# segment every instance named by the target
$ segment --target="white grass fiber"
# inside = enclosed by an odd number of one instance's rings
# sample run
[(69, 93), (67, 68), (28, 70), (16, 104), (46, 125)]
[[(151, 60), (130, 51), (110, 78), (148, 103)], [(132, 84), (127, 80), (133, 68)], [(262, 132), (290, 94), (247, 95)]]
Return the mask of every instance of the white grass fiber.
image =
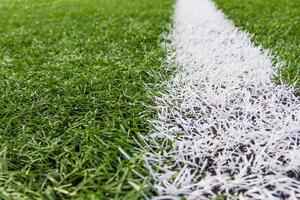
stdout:
[[(286, 86), (274, 84), (272, 79), (276, 65), (272, 61), (272, 57), (265, 51), (255, 45), (251, 42), (247, 33), (236, 29), (232, 23), (226, 19), (221, 11), (217, 10), (214, 4), (208, 0), (177, 0), (174, 16), (174, 28), (171, 34), (172, 42), (169, 48), (169, 60), (171, 64), (175, 62), (180, 66), (180, 70), (171, 81), (165, 82), (167, 91), (156, 98), (158, 118), (150, 122), (155, 128), (147, 139), (152, 150), (145, 155), (146, 164), (154, 180), (154, 186), (158, 194), (157, 199), (179, 199), (183, 196), (187, 199), (212, 199), (224, 195), (229, 199), (300, 199), (300, 102)], [(177, 49), (172, 52), (172, 46)]]

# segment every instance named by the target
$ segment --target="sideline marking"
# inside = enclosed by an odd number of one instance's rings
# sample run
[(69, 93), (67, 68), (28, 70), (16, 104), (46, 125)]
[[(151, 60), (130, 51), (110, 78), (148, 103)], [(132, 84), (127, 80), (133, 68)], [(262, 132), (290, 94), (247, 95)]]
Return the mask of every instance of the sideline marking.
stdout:
[(215, 6), (210, 0), (178, 0), (174, 16), (174, 27), (172, 35), (173, 45), (177, 48), (175, 52), (170, 51), (170, 62), (177, 62), (182, 68), (171, 81), (167, 82), (168, 93), (162, 94), (157, 100), (158, 119), (151, 122), (155, 130), (150, 134), (151, 146), (153, 150), (145, 155), (146, 164), (154, 180), (154, 186), (158, 193), (157, 199), (178, 199), (182, 196), (192, 199), (206, 199), (216, 197), (220, 194), (226, 195), (230, 199), (281, 199), (285, 197), (292, 199), (300, 198), (300, 102), (286, 86), (274, 84), (271, 79), (274, 74), (272, 59), (267, 53), (252, 43), (248, 34), (235, 28), (233, 24)]

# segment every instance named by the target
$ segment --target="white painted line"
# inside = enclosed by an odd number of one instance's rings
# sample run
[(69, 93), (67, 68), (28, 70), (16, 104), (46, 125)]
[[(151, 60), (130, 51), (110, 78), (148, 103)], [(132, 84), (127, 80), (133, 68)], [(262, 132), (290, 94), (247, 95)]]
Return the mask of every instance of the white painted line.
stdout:
[(158, 193), (157, 199), (180, 199), (183, 195), (188, 199), (206, 199), (216, 197), (221, 194), (225, 195), (230, 199), (281, 199), (285, 198), (296, 199), (300, 197), (300, 102), (285, 86), (274, 84), (271, 79), (273, 75), (272, 58), (259, 48), (254, 46), (245, 32), (237, 30), (209, 0), (178, 0), (176, 7), (174, 19), (174, 29), (172, 35), (173, 44), (177, 50), (173, 54), (170, 49), (170, 62), (176, 61), (183, 69), (167, 84), (168, 92), (157, 98), (158, 119), (153, 121), (154, 130), (150, 135), (153, 152), (146, 153), (145, 160), (154, 180), (154, 186)]

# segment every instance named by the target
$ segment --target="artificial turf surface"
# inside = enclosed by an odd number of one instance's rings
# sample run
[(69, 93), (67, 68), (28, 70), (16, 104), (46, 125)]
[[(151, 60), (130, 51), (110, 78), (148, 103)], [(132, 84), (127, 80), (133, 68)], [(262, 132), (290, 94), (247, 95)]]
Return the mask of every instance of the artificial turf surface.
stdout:
[[(148, 94), (157, 90), (155, 85), (169, 75), (161, 67), (165, 51), (161, 47), (161, 33), (165, 31), (170, 22), (173, 0), (20, 0), (16, 1), (0, 0), (0, 7), (0, 167), (0, 199), (137, 199), (150, 192), (147, 183), (133, 173), (133, 169), (142, 174), (144, 173), (140, 156), (133, 138), (148, 131), (147, 120), (152, 112), (144, 112), (153, 101)], [(120, 153), (121, 148), (132, 158), (128, 160)]]
[(248, 31), (252, 36), (255, 43), (261, 45), (265, 48), (270, 49), (275, 56), (278, 56), (279, 59), (285, 62), (284, 67), (278, 71), (279, 76), (289, 85), (295, 86), (295, 91), (300, 94), (300, 0), (219, 0), (214, 0), (219, 8), (231, 19), (233, 20), (236, 26)]

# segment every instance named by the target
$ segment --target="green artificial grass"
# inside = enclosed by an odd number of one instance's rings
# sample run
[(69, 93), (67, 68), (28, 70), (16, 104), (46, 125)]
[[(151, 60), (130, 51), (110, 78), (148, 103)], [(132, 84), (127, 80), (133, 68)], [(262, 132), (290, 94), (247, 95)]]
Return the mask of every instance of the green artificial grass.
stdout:
[(253, 40), (258, 44), (262, 45), (262, 47), (269, 49), (280, 59), (285, 62), (285, 67), (278, 72), (280, 78), (284, 80), (286, 84), (295, 86), (295, 91), (300, 94), (300, 0), (219, 0), (215, 0), (217, 5), (229, 18), (233, 20), (236, 26), (248, 31), (253, 35)]
[[(151, 192), (148, 185), (132, 171), (145, 174), (139, 152), (133, 138), (148, 132), (147, 119), (151, 116), (151, 112), (145, 113), (146, 107), (154, 102), (147, 93), (157, 91), (155, 85), (169, 75), (161, 67), (166, 52), (161, 47), (161, 36), (170, 22), (173, 0), (15, 0), (0, 0), (0, 160), (0, 199), (139, 199)], [(122, 150), (129, 155), (129, 160), (121, 152)]]

